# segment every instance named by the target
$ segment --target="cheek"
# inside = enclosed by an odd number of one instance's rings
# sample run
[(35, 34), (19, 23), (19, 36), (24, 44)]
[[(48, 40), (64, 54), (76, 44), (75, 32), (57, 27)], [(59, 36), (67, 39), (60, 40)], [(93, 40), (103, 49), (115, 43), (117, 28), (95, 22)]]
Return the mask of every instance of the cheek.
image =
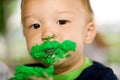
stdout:
[(77, 47), (76, 50), (78, 53), (82, 53), (83, 51), (84, 44), (82, 43), (77, 43)]
[(27, 48), (30, 53), (30, 49), (31, 50), (33, 43), (32, 45), (31, 40), (27, 40), (26, 38)]
[(84, 34), (83, 36), (82, 32), (78, 31), (74, 32), (73, 32), (69, 35), (70, 39), (71, 40), (75, 42), (76, 42), (77, 45), (83, 45), (84, 41)]
[(76, 34), (76, 36), (71, 39), (75, 42), (76, 42), (76, 49), (77, 53), (82, 53), (84, 45), (84, 39), (85, 39), (83, 35), (79, 33), (80, 34)]
[(27, 46), (29, 53), (33, 45), (34, 46), (36, 44), (40, 44), (41, 42), (41, 37), (40, 39), (37, 35), (35, 36), (26, 36), (25, 35)]

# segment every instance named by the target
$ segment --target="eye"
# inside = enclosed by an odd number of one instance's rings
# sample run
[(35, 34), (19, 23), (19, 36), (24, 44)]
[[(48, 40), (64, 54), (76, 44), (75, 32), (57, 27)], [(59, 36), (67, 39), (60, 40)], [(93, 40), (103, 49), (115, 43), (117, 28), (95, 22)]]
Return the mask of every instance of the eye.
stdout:
[(59, 20), (58, 19), (57, 24), (62, 25), (64, 25), (68, 22), (70, 21), (66, 20)]
[(36, 23), (34, 24), (32, 24), (32, 28), (37, 29), (40, 27), (40, 24)]

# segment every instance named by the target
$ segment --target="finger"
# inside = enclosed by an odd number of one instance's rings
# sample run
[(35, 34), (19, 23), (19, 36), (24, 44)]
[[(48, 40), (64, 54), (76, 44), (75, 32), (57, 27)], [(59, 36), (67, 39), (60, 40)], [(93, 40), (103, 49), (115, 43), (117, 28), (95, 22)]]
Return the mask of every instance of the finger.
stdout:
[(31, 80), (46, 80), (44, 78), (35, 76), (32, 76), (28, 78)]
[(45, 72), (43, 72), (43, 73), (45, 77), (45, 79), (49, 80), (53, 80), (52, 76), (49, 75)]

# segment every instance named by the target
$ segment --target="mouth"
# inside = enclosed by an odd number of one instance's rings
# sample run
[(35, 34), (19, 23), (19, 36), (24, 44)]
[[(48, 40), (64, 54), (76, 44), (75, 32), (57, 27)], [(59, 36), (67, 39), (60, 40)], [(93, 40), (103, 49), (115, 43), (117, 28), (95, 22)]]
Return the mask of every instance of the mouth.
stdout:
[(56, 50), (55, 48), (49, 49), (50, 48), (46, 49), (45, 48), (45, 53), (50, 54), (54, 53)]
[(53, 65), (56, 61), (57, 62), (59, 63), (60, 60), (64, 58), (69, 58), (70, 57), (69, 52), (70, 51), (76, 52), (75, 51), (76, 47), (76, 43), (69, 40), (66, 40), (61, 43), (57, 41), (50, 41), (48, 40), (42, 44), (39, 45), (39, 44), (33, 46), (30, 53), (32, 57), (33, 58), (37, 60), (39, 60), (44, 63), (47, 64)]

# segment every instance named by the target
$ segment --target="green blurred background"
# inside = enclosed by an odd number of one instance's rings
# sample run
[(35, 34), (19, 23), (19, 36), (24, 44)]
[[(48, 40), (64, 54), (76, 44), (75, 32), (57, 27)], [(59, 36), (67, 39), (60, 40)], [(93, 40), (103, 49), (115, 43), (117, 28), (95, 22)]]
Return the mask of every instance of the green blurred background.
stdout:
[[(119, 69), (120, 63), (120, 15), (113, 14), (112, 12), (117, 13), (120, 13), (120, 10), (117, 8), (119, 8), (117, 2), (114, 5), (117, 5), (116, 7), (112, 8), (109, 7), (109, 6), (113, 6), (113, 3), (111, 1), (111, 5), (110, 3), (101, 3), (101, 5), (99, 1), (103, 2), (102, 1), (106, 2), (109, 0), (98, 0), (94, 1), (94, 0), (91, 2), (94, 12), (95, 12), (95, 18), (97, 29), (97, 35), (93, 43), (89, 45), (86, 46), (84, 52), (85, 50), (85, 55), (91, 58), (111, 67), (115, 72), (120, 79), (120, 67)], [(14, 71), (15, 70), (15, 66), (33, 62), (35, 61), (30, 57), (28, 52), (27, 49), (25, 39), (22, 30), (21, 20), (20, 11), (20, 4), (21, 0), (0, 0), (0, 60), (6, 63), (10, 68), (10, 69)], [(108, 12), (112, 14), (110, 16), (106, 15), (104, 15)], [(107, 6), (102, 7), (100, 6), (106, 4), (104, 5), (110, 5), (107, 7)], [(120, 1), (118, 0), (112, 0), (115, 1)], [(103, 10), (103, 8), (105, 9), (107, 10)], [(112, 10), (116, 10), (116, 12), (114, 11)], [(102, 16), (102, 17), (100, 16), (101, 14)], [(100, 12), (97, 11), (102, 11)], [(99, 6), (98, 4), (99, 2)], [(110, 12), (108, 11), (112, 11)], [(117, 18), (114, 18), (115, 17)], [(109, 19), (106, 19), (107, 18)], [(109, 9), (110, 8), (110, 10)]]

